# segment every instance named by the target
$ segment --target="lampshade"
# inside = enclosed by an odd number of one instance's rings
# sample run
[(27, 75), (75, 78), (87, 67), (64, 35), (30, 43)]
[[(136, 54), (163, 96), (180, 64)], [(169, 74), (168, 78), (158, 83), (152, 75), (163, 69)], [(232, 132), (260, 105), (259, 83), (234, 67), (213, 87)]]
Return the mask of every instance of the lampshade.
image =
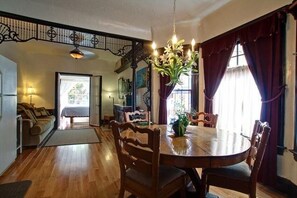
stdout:
[(30, 87), (29, 86), (27, 91), (28, 95), (34, 95), (35, 93), (35, 89), (31, 86)]
[(84, 53), (82, 52), (76, 47), (74, 50), (70, 51), (70, 55), (74, 58), (76, 59), (80, 59), (84, 57)]

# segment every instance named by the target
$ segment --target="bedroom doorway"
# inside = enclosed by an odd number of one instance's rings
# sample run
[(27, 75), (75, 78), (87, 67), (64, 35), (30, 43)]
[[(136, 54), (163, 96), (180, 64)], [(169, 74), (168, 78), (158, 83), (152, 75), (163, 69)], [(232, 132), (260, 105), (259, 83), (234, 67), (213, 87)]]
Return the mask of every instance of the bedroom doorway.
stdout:
[[(92, 126), (100, 126), (102, 114), (102, 76), (98, 75), (56, 72), (55, 77), (55, 117), (56, 115), (55, 129), (78, 128), (84, 128)], [(66, 108), (68, 112), (69, 108), (65, 107), (74, 107), (69, 109), (72, 110), (78, 109), (78, 112), (73, 112), (73, 114), (70, 114), (62, 110)]]

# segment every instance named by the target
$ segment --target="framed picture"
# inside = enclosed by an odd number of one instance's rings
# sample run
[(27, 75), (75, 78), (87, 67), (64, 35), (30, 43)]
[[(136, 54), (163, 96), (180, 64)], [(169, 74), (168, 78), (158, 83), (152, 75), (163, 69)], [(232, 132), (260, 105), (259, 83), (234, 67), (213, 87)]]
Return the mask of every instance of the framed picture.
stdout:
[(118, 79), (118, 98), (120, 99), (124, 99), (124, 90), (125, 84), (124, 86), (125, 82), (124, 77), (123, 79), (122, 77)]
[(148, 78), (147, 73), (147, 67), (143, 68), (137, 71), (136, 74), (136, 86), (137, 90), (139, 88), (147, 87), (147, 82)]

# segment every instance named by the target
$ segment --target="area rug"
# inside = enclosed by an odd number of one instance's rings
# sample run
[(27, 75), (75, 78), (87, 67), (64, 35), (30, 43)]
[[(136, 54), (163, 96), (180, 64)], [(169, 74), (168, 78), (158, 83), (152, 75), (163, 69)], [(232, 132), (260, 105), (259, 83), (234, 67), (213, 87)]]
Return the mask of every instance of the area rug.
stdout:
[(60, 130), (56, 130), (46, 143), (45, 146), (54, 146), (65, 145), (84, 144), (97, 143), (101, 142), (100, 138), (97, 135), (97, 134), (93, 128), (89, 128), (87, 129), (78, 129)]
[(33, 181), (28, 180), (24, 180), (24, 181), (13, 182), (13, 183), (0, 184), (0, 198), (22, 198), (24, 197), (32, 182)]

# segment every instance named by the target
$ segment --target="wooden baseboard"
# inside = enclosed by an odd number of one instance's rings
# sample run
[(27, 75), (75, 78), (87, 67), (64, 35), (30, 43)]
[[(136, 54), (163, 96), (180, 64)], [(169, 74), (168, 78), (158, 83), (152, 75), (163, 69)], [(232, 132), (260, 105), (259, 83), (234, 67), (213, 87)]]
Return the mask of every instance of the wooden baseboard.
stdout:
[(297, 185), (296, 185), (292, 182), (289, 180), (285, 178), (281, 177), (278, 176), (277, 181), (277, 189), (287, 194), (289, 198), (295, 198), (297, 194)]

